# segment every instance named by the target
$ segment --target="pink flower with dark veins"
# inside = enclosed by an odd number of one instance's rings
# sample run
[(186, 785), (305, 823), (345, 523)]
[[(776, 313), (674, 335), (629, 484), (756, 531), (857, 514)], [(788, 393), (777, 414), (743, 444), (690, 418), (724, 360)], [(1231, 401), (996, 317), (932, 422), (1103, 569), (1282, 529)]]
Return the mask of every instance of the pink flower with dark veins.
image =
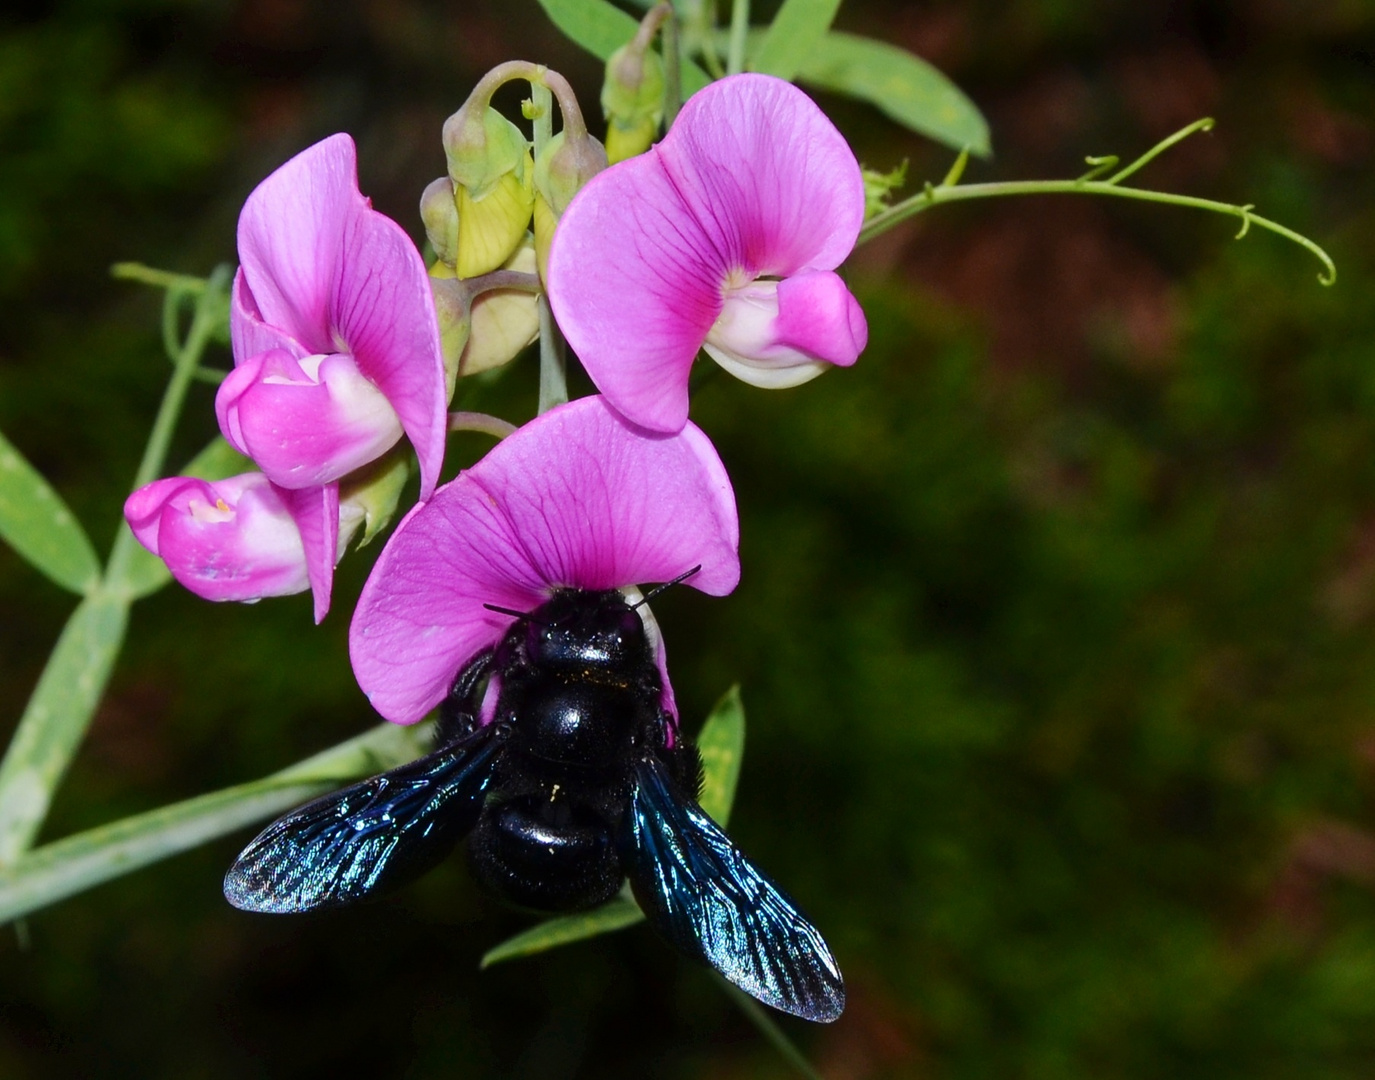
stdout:
[(421, 256), (400, 226), (372, 208), (357, 186), (355, 148), (350, 136), (338, 133), (303, 151), (264, 180), (247, 199), (238, 223), (239, 270), (232, 289), (231, 330), (235, 367), (217, 392), (216, 408), (222, 433), (234, 448), (252, 459), (275, 486), (297, 494), (287, 501), (305, 536), (319, 538), (305, 546), (318, 622), (328, 607), (339, 529), (337, 513), (339, 479), (385, 454), (405, 433), (419, 457), (422, 501), (434, 491), (442, 464), (446, 421), (444, 365), (430, 286)]
[[(292, 504), (298, 494), (274, 486), (262, 473), (253, 472), (214, 482), (185, 477), (173, 477), (155, 481), (130, 495), (123, 511), (136, 538), (155, 555), (162, 557), (176, 581), (203, 598), (219, 601), (246, 601), (301, 592), (309, 588), (306, 544)], [(308, 517), (316, 521), (328, 508)], [(338, 520), (337, 501), (332, 514)]]
[(867, 324), (858, 303), (834, 270), (853, 249), (863, 220), (865, 200), (859, 165), (842, 136), (804, 92), (770, 75), (742, 74), (715, 82), (689, 99), (664, 140), (643, 155), (623, 161), (592, 178), (563, 213), (553, 240), (547, 277), (551, 304), (560, 327), (602, 394), (629, 419), (652, 430), (678, 431), (688, 419), (688, 372), (700, 348), (738, 378), (757, 386), (776, 389), (804, 383), (832, 365), (851, 366), (867, 343)]
[[(531, 612), (560, 589), (617, 590), (641, 583), (671, 580), (700, 565), (686, 583), (710, 595), (728, 594), (739, 581), (738, 522), (732, 486), (709, 439), (691, 423), (672, 435), (655, 435), (634, 427), (598, 396), (554, 408), (515, 432), (408, 515), (386, 545), (361, 595), (349, 636), (354, 674), (375, 708), (390, 721), (413, 724), (444, 698), (458, 670), (483, 649), (498, 644), (515, 619), (484, 605)], [(648, 625), (663, 683), (663, 706), (676, 717), (661, 641)]]

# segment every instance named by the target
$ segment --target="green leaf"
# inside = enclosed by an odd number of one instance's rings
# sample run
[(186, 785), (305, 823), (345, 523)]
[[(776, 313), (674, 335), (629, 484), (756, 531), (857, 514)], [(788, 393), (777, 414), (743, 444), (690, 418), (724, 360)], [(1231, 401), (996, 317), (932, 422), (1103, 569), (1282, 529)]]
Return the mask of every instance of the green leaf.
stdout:
[[(211, 481), (223, 479), (253, 469), (252, 462), (237, 452), (220, 436), (216, 436), (178, 474)], [(130, 599), (139, 599), (152, 594), (171, 582), (172, 578), (163, 561), (139, 544), (135, 544), (129, 555), (123, 577), (126, 593)]]
[(238, 452), (221, 436), (216, 436), (184, 466), (179, 475), (193, 477), (208, 481), (221, 480), (254, 469), (253, 461)]
[(902, 125), (959, 151), (967, 147), (973, 154), (986, 158), (992, 154), (988, 126), (978, 109), (957, 86), (931, 64), (892, 44), (832, 30), (825, 35), (797, 70), (798, 81), (867, 101)]
[(271, 776), (170, 805), (68, 837), (27, 854), (0, 872), (0, 922), (12, 920), (96, 885), (277, 814), (335, 787), (341, 781), (385, 771), (415, 758), (426, 750), (428, 730), (384, 724)]
[[(603, 62), (633, 37), (639, 25), (638, 20), (605, 0), (538, 0), (551, 21), (568, 37)], [(680, 74), (683, 96), (689, 96), (707, 85), (712, 80), (698, 65), (685, 59), (681, 66)]]
[(57, 584), (77, 594), (88, 593), (99, 580), (101, 568), (91, 542), (70, 510), (42, 476), (4, 436), (0, 433), (0, 537), (6, 541), (23, 557)]
[(751, 57), (750, 66), (754, 71), (773, 75), (788, 81), (792, 81), (805, 60), (810, 56), (825, 36), (840, 5), (840, 0), (785, 0), (764, 36), (757, 52)]
[(31, 843), (45, 816), (54, 792), (86, 730), (105, 687), (127, 626), (128, 600), (97, 590), (82, 601), (69, 619), (27, 705), (0, 768), (0, 867), (13, 862)]
[(644, 916), (632, 897), (623, 894), (592, 910), (547, 920), (511, 938), (487, 952), (482, 958), (479, 966), (484, 969), (496, 963), (535, 954), (549, 949), (631, 926), (643, 920)]
[[(703, 757), (704, 783), (700, 804), (723, 828), (728, 820), (736, 789), (744, 744), (744, 713), (738, 685), (733, 687), (717, 702), (703, 727), (696, 744)], [(483, 969), (496, 963), (529, 955), (627, 927), (645, 918), (627, 888), (617, 897), (595, 909), (544, 921), (500, 944), (484, 955), (480, 965)]]
[(735, 796), (744, 749), (745, 717), (739, 689), (738, 685), (730, 688), (714, 707), (697, 738), (697, 746), (703, 760), (704, 782), (699, 802), (703, 809), (723, 828), (727, 825)]

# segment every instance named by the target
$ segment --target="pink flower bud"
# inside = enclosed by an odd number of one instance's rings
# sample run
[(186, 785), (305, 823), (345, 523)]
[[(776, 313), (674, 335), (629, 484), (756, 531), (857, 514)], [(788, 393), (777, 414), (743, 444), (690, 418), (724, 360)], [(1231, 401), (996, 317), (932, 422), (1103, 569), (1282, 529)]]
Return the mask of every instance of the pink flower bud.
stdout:
[(204, 599), (247, 601), (302, 592), (310, 587), (302, 536), (284, 496), (262, 473), (248, 473), (212, 483), (194, 478), (174, 477), (156, 481), (131, 494), (124, 505), (125, 517), (140, 544), (165, 561), (175, 580)]

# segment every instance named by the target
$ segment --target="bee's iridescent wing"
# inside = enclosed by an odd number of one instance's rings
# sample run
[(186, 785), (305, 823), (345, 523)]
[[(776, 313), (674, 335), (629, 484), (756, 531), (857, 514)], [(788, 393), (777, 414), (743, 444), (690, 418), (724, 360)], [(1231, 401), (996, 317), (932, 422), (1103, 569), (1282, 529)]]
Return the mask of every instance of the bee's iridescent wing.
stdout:
[(768, 1005), (812, 1021), (831, 1022), (841, 1014), (845, 999), (842, 976), (822, 936), (780, 890), (761, 874), (701, 808), (675, 791), (665, 765), (656, 758), (644, 758), (637, 767), (637, 787), (631, 801), (623, 844), (623, 859), (635, 896), (650, 922), (682, 952), (706, 961), (729, 981)]
[(476, 824), (506, 731), (503, 725), (489, 725), (444, 748), (388, 772), (324, 796), (276, 820), (246, 847), (224, 878), (224, 894), (233, 906), (248, 911), (268, 913), (298, 913), (346, 905), (413, 880), (444, 858)]

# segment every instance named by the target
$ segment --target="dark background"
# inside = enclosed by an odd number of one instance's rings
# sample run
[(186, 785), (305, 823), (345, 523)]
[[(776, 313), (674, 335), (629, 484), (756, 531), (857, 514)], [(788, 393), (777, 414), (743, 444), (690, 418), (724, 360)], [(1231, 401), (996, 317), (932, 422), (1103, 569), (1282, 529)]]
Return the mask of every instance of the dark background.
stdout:
[[(990, 117), (997, 157), (967, 179), (1077, 176), (1084, 154), (1133, 153), (1205, 113), (1220, 121), (1139, 176), (1148, 185), (1246, 203), (1315, 237), (1336, 256), (1342, 281), (1325, 291), (1309, 254), (1259, 230), (1234, 244), (1235, 222), (1177, 209), (1051, 197), (937, 209), (868, 246), (850, 262), (873, 336), (857, 367), (775, 395), (716, 378), (693, 404), (733, 475), (742, 512), (744, 580), (724, 601), (679, 588), (656, 602), (685, 719), (694, 724), (732, 681), (741, 682), (751, 728), (732, 834), (809, 909), (845, 967), (851, 1005), (832, 1028), (782, 1022), (830, 1078), (1366, 1077), (1375, 1052), (1375, 275), (1371, 172), (1375, 82), (1375, 6), (1360, 0), (850, 2), (836, 25), (904, 44), (951, 74)], [(12, 6), (0, 18), (0, 428), (53, 480), (102, 547), (112, 534), (168, 369), (156, 342), (158, 296), (107, 277), (108, 264), (129, 258), (200, 275), (233, 256), (233, 224), (243, 197), (273, 167), (322, 135), (348, 129), (359, 142), (362, 189), (418, 236), (417, 194), (443, 167), (438, 128), (484, 69), (513, 56), (550, 63), (595, 107), (600, 67), (564, 43), (531, 0), (77, 0)], [(641, 928), (479, 974), (479, 955), (528, 922), (480, 898), (458, 858), (394, 899), (339, 917), (280, 921), (233, 912), (220, 898), (219, 876), (247, 836), (236, 836), (55, 906), (0, 940), (0, 1076), (213, 1077), (356, 1074), (422, 1077), (768, 1077), (788, 1070), (711, 982)], [(43, 837), (50, 838), (273, 770), (374, 723), (346, 665), (346, 620), (370, 559), (345, 560), (330, 619), (313, 629), (308, 598), (213, 607), (174, 587), (136, 606), (124, 657)], [(0, 731), (17, 718), (73, 600), (0, 549)], [(939, 179), (951, 157), (850, 102), (822, 98), (866, 163)], [(528, 359), (463, 401), (520, 420), (534, 409), (535, 364)], [(194, 391), (172, 457), (183, 461), (214, 432), (209, 386)], [(456, 437), (450, 470), (486, 444)]]

